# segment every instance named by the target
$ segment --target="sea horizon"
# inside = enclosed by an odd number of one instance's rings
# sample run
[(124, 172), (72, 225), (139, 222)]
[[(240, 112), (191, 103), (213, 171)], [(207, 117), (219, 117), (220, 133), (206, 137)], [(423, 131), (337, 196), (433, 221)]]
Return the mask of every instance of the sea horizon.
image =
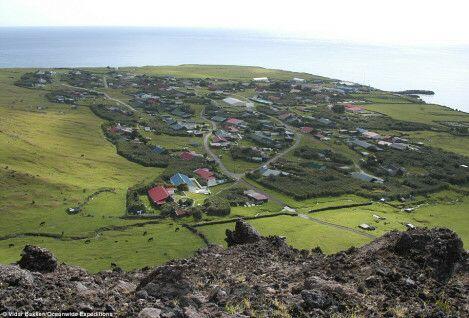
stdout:
[(18, 68), (117, 67), (129, 67), (191, 64), (255, 66), (308, 73), (368, 85), (382, 90), (395, 91), (411, 89), (433, 90), (435, 95), (422, 97), (426, 102), (439, 104), (469, 113), (469, 93), (465, 88), (469, 79), (466, 71), (469, 67), (469, 45), (421, 46), (378, 44), (367, 44), (324, 39), (317, 39), (246, 30), (196, 28), (122, 27), (24, 27), (15, 27), (0, 27), (0, 68)]

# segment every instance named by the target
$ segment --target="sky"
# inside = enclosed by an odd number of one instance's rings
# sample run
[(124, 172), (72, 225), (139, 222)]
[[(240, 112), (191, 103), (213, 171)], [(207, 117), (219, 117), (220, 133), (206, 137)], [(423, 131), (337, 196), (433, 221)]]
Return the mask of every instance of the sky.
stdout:
[(275, 35), (369, 43), (451, 45), (469, 45), (469, 20), (467, 16), (469, 9), (469, 1), (465, 0), (329, 0), (291, 0), (285, 1), (261, 0), (132, 0), (0, 0), (0, 26), (138, 26), (240, 29), (267, 32)]

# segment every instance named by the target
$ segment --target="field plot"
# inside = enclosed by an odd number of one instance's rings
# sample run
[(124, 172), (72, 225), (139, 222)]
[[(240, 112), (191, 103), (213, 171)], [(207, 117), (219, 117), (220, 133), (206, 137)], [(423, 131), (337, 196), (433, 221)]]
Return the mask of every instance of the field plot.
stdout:
[(413, 104), (409, 103), (395, 104), (387, 104), (373, 104), (364, 106), (366, 109), (384, 114), (398, 120), (409, 121), (427, 124), (434, 124), (439, 121), (469, 121), (469, 114), (465, 114), (451, 109), (450, 108), (437, 105), (427, 104)]
[[(333, 253), (352, 246), (360, 246), (370, 241), (370, 240), (357, 234), (342, 231), (339, 235), (326, 226), (322, 225), (294, 216), (277, 216), (275, 217), (265, 218), (247, 221), (252, 225), (264, 236), (275, 235), (286, 236), (287, 242), (295, 248), (304, 249), (311, 249), (318, 246), (326, 253)], [(197, 229), (205, 234), (210, 241), (219, 244), (226, 244), (224, 240), (226, 229), (234, 229), (234, 222), (228, 224), (212, 225), (200, 227)]]

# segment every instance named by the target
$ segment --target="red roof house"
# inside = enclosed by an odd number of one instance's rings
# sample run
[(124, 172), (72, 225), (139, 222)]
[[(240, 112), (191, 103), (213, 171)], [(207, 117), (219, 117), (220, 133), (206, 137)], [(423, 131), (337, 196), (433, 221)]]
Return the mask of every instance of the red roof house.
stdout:
[(364, 110), (364, 107), (358, 106), (351, 104), (345, 104), (344, 106), (346, 110), (354, 112), (360, 112)]
[(227, 142), (227, 139), (221, 136), (215, 136), (212, 140), (213, 143), (216, 143)]
[(239, 119), (235, 118), (228, 118), (225, 122), (226, 124), (237, 125), (241, 124), (243, 121)]
[(199, 157), (203, 156), (192, 151), (183, 151), (185, 152), (181, 152), (179, 156), (181, 158), (179, 159), (190, 161), (188, 160), (192, 160), (195, 157)]
[(302, 127), (301, 130), (301, 132), (306, 133), (310, 133), (314, 130), (313, 129), (312, 127)]
[(157, 205), (161, 205), (165, 203), (167, 199), (171, 197), (171, 191), (162, 186), (158, 186), (148, 190), (148, 195), (152, 202)]
[(194, 173), (195, 173), (200, 177), (206, 181), (208, 181), (214, 179), (215, 179), (214, 173), (207, 168), (200, 168), (194, 171)]

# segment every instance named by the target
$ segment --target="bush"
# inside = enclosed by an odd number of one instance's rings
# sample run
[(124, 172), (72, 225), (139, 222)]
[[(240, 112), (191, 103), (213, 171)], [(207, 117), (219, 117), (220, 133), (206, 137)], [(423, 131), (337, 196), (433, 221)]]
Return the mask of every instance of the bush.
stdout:
[(163, 154), (158, 154), (152, 151), (152, 149), (150, 146), (140, 143), (130, 142), (125, 140), (121, 140), (116, 142), (117, 153), (130, 161), (138, 163), (144, 166), (151, 167), (167, 167), (169, 160), (169, 155)]
[(208, 215), (222, 216), (226, 216), (230, 214), (231, 211), (231, 207), (229, 201), (223, 198), (219, 197), (213, 197), (205, 199), (203, 207), (205, 211)]

